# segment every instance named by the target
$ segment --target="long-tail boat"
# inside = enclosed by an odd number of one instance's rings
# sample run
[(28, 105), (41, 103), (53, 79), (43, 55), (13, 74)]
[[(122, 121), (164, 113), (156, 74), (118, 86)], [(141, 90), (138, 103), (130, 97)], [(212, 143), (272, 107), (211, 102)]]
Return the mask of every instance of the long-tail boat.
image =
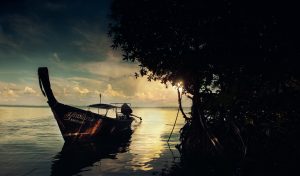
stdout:
[[(63, 104), (57, 101), (52, 91), (47, 67), (39, 67), (38, 70), (39, 84), (43, 95), (47, 97), (49, 105), (53, 113), (65, 142), (75, 142), (96, 141), (99, 139), (107, 138), (112, 141), (114, 138), (118, 138), (123, 135), (127, 135), (132, 132), (131, 125), (133, 121), (137, 116), (133, 115), (131, 109), (128, 104), (124, 103), (121, 107), (111, 104), (95, 104), (87, 106), (106, 110), (106, 114), (102, 115), (86, 110), (81, 109), (71, 106)], [(107, 111), (111, 109), (115, 110), (116, 114), (115, 118), (107, 116)], [(117, 112), (118, 108), (121, 108), (121, 112)]]

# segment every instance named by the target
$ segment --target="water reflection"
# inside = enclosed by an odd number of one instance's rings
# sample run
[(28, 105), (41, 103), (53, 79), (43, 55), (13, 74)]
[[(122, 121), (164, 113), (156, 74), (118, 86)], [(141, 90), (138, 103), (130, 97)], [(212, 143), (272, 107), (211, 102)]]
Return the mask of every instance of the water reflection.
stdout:
[(103, 139), (93, 143), (85, 143), (79, 144), (69, 143), (65, 143), (61, 151), (53, 158), (51, 170), (51, 176), (57, 176), (64, 175), (62, 176), (76, 175), (79, 173), (87, 171), (97, 164), (101, 164), (101, 159), (117, 159), (117, 153), (123, 153), (127, 151), (130, 144), (131, 133), (117, 139), (111, 140), (107, 139)]
[[(64, 142), (52, 113), (49, 108), (0, 107), (0, 163), (1, 175), (92, 175), (153, 175), (153, 173), (159, 173), (161, 169), (165, 168), (173, 163), (173, 155), (170, 151), (166, 142), (173, 126), (177, 110), (176, 108), (134, 108), (136, 115), (143, 117), (142, 124), (136, 123), (133, 124), (135, 131), (127, 141), (113, 146), (105, 146), (111, 139), (99, 144), (73, 145), (64, 144)], [(178, 131), (182, 127), (184, 122), (183, 118), (179, 117), (173, 134), (170, 141), (170, 146), (175, 156), (179, 156), (178, 152), (174, 147), (178, 142), (179, 135)]]
[[(154, 110), (150, 108), (148, 109), (137, 109), (136, 111), (139, 115), (143, 117), (143, 123), (136, 130), (132, 138), (132, 144), (129, 148), (131, 153), (133, 157), (131, 160), (131, 165), (133, 170), (141, 170), (146, 171), (153, 170), (155, 166), (154, 165), (153, 161), (157, 160), (167, 153), (169, 155), (173, 155), (169, 151), (166, 141), (171, 129), (174, 122), (172, 117), (175, 117), (176, 113), (173, 109), (163, 108), (158, 109)], [(174, 134), (171, 141), (175, 140), (177, 144), (178, 139)], [(172, 149), (175, 150), (175, 145), (172, 144)], [(177, 127), (175, 131), (180, 131)], [(182, 123), (182, 121), (179, 122)]]
[[(133, 136), (133, 144), (130, 148), (130, 150), (134, 157), (133, 157), (131, 162), (133, 171), (134, 170), (142, 170), (146, 171), (154, 168), (149, 164), (148, 163), (154, 159), (159, 157), (162, 152), (163, 152), (164, 148), (164, 144), (162, 140), (161, 139), (161, 135), (165, 129), (164, 128), (166, 123), (164, 119), (159, 117), (163, 116), (163, 114), (160, 110), (156, 112), (152, 112), (150, 117), (147, 118), (147, 114), (143, 114), (145, 118), (144, 118), (146, 122), (142, 124), (138, 129), (137, 127), (136, 133), (137, 135)], [(150, 119), (149, 118), (153, 118), (149, 121)]]

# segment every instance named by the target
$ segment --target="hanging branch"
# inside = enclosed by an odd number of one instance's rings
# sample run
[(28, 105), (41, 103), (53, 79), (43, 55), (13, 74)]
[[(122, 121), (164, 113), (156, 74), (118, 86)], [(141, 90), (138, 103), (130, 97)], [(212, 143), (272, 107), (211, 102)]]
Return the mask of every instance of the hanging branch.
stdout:
[(184, 93), (180, 93), (179, 88), (180, 87), (177, 88), (178, 98), (179, 110), (180, 110), (183, 116), (183, 117), (186, 121), (190, 120), (190, 118), (186, 116), (186, 115), (183, 110), (181, 101), (182, 99), (182, 94)]
[(170, 133), (169, 138), (168, 138), (167, 142), (168, 144), (172, 135), (177, 122), (179, 111), (179, 107), (177, 113), (177, 114), (175, 119), (173, 127)]
[(177, 120), (179, 112), (180, 111), (182, 112), (183, 116), (186, 120), (188, 119), (184, 112), (183, 111), (181, 103), (182, 96), (182, 92), (180, 95), (179, 86), (177, 89), (178, 94), (178, 98), (179, 106), (177, 112), (177, 113), (173, 127), (170, 133), (169, 137), (167, 141), (168, 144), (169, 142), (169, 141), (173, 132), (174, 129), (177, 122)]
[(205, 120), (201, 117), (204, 117), (203, 111), (201, 114), (199, 108), (197, 108), (198, 113), (200, 122), (202, 127), (206, 133), (207, 136), (210, 142), (211, 142), (218, 153), (222, 153), (224, 149), (223, 148), (223, 147), (216, 136), (210, 131)]

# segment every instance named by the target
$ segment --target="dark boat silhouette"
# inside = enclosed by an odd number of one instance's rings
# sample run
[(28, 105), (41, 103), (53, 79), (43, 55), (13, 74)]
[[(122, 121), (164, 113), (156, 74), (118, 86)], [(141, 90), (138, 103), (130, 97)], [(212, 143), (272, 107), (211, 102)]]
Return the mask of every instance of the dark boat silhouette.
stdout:
[[(109, 140), (113, 140), (114, 138), (122, 136), (132, 132), (131, 128), (131, 124), (135, 118), (141, 118), (136, 116), (132, 114), (132, 111), (128, 104), (124, 103), (121, 107), (111, 104), (95, 104), (88, 106), (107, 110), (106, 111), (106, 115), (102, 115), (60, 103), (56, 99), (52, 91), (47, 67), (39, 67), (38, 72), (39, 82), (42, 93), (48, 98), (48, 103), (53, 113), (65, 142), (75, 142), (96, 141), (102, 138), (109, 138)], [(107, 115), (107, 111), (111, 109), (115, 110), (116, 114), (116, 118), (108, 117)], [(121, 112), (116, 111), (119, 108), (121, 108)]]

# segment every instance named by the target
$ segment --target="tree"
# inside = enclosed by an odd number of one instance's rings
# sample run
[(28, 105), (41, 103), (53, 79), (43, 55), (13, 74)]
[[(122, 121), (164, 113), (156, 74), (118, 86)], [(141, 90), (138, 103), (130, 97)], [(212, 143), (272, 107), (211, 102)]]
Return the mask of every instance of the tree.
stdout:
[[(132, 0), (128, 1), (114, 0), (112, 6), (111, 22), (109, 34), (113, 42), (112, 48), (121, 48), (124, 53), (124, 60), (137, 61), (140, 65), (140, 75), (147, 75), (149, 80), (161, 80), (162, 84), (170, 81), (173, 85), (182, 80), (185, 93), (190, 94), (193, 102), (191, 118), (183, 128), (181, 134), (181, 153), (188, 157), (192, 157), (214, 153), (223, 153), (228, 150), (232, 154), (239, 150), (243, 157), (246, 152), (246, 146), (251, 146), (257, 139), (250, 138), (254, 131), (269, 137), (269, 131), (278, 125), (283, 126), (283, 122), (299, 122), (299, 78), (297, 61), (300, 53), (299, 36), (299, 28), (297, 24), (298, 13), (295, 4), (270, 3), (258, 1), (234, 1), (230, 0), (220, 1), (195, 1), (163, 0), (159, 1), (151, 0)], [(292, 129), (289, 125), (287, 128)]]

